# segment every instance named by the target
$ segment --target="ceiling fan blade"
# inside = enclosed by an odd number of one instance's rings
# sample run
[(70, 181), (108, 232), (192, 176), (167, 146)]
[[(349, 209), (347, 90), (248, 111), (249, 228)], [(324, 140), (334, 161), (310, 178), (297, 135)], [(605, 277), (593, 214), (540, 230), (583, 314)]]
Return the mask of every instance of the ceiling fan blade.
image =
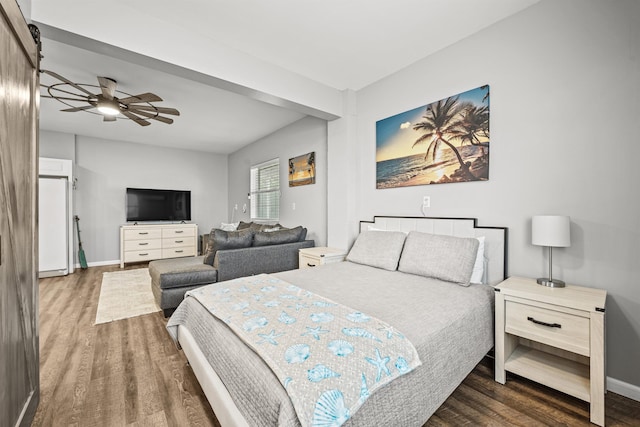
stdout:
[(119, 102), (126, 104), (134, 103), (149, 102), (159, 102), (164, 101), (160, 97), (152, 93), (145, 93), (137, 95), (128, 97), (127, 98), (119, 99)]
[(121, 113), (133, 121), (142, 126), (147, 126), (151, 123), (135, 115), (128, 111), (124, 110)]
[(95, 101), (91, 101), (86, 98), (73, 98), (57, 96), (53, 96), (41, 94), (41, 98), (46, 98), (53, 99), (70, 101), (79, 102), (87, 102), (93, 104), (91, 105), (95, 105)]
[(164, 114), (167, 114), (179, 116), (181, 114), (180, 113), (177, 109), (164, 107), (146, 106), (147, 105), (139, 106), (135, 105), (137, 106), (129, 106), (129, 110), (134, 112), (140, 110), (156, 112)]
[(112, 100), (114, 96), (117, 84), (115, 80), (109, 78), (103, 77), (98, 76), (97, 78), (103, 95), (107, 99)]
[(61, 110), (59, 111), (66, 112), (73, 112), (89, 110), (90, 109), (95, 108), (95, 105), (87, 105), (89, 106), (75, 107)]
[(95, 95), (88, 91), (88, 90), (77, 84), (72, 82), (56, 73), (48, 70), (42, 70), (42, 72), (47, 74), (63, 82), (68, 84), (86, 94), (92, 97), (96, 96)]
[(135, 114), (143, 116), (152, 119), (154, 119), (167, 124), (171, 124), (174, 122), (173, 119), (168, 118), (154, 114), (143, 111), (135, 111)]
[(116, 116), (110, 116), (104, 115), (103, 117), (103, 121), (106, 122), (115, 122), (116, 120)]
[[(83, 101), (87, 101), (91, 99), (97, 99), (97, 95), (87, 96), (63, 89), (59, 86), (53, 85), (49, 86), (42, 84), (40, 86), (47, 89), (47, 93), (51, 94), (52, 87), (56, 92), (58, 92), (78, 97), (82, 97), (77, 100)], [(55, 98), (64, 99), (70, 99), (68, 98), (64, 98), (56, 96)], [(47, 97), (52, 97), (54, 96), (40, 95)]]

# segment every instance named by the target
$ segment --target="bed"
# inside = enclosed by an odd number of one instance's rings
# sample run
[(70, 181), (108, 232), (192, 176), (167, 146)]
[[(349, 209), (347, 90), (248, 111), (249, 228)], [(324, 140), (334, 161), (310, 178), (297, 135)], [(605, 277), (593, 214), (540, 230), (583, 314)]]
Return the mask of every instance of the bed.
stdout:
[[(415, 347), (422, 364), (371, 394), (361, 407), (343, 425), (350, 426), (391, 425), (422, 426), (493, 346), (493, 286), (506, 278), (507, 229), (503, 227), (480, 227), (473, 218), (413, 218), (376, 216), (373, 221), (361, 221), (360, 234), (349, 255), (350, 261), (274, 274), (275, 277), (389, 323), (408, 338)], [(183, 350), (222, 427), (243, 426), (300, 426), (299, 421), (288, 394), (272, 370), (251, 348), (240, 341), (227, 325), (215, 317), (195, 298), (187, 297), (168, 321), (169, 332)], [(429, 250), (415, 258), (415, 251), (421, 240), (408, 240), (400, 250), (408, 257), (409, 249), (413, 248), (414, 265), (400, 260), (403, 272), (367, 260), (387, 248), (356, 247), (372, 235), (379, 241), (384, 232), (402, 232), (414, 237), (428, 235), (474, 238), (481, 242), (483, 256), (475, 259), (474, 268), (482, 261), (481, 282), (465, 286), (422, 275), (420, 257), (429, 257)], [(442, 262), (451, 262), (452, 256)], [(388, 264), (387, 257), (381, 261)]]

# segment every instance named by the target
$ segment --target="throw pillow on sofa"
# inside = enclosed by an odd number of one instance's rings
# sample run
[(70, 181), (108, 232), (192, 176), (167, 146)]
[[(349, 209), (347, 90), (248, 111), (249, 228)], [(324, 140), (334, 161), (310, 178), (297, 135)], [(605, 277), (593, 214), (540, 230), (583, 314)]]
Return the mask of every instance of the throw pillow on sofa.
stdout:
[(236, 230), (242, 230), (250, 228), (253, 223), (251, 222), (247, 222), (241, 221), (238, 223), (238, 227), (237, 225)]
[(274, 224), (267, 224), (252, 222), (246, 222), (240, 221), (237, 225), (236, 230), (250, 229), (255, 232), (265, 232), (277, 231), (283, 229), (287, 229), (278, 223)]
[(268, 232), (264, 231), (254, 233), (253, 246), (263, 246), (274, 245), (298, 242), (304, 240), (306, 237), (306, 228), (300, 226), (290, 229), (282, 229)]
[(213, 265), (215, 255), (218, 250), (246, 248), (251, 246), (253, 238), (253, 231), (250, 229), (246, 229), (235, 231), (226, 231), (218, 229), (213, 229), (210, 234), (207, 243), (204, 254), (204, 263), (206, 264)]

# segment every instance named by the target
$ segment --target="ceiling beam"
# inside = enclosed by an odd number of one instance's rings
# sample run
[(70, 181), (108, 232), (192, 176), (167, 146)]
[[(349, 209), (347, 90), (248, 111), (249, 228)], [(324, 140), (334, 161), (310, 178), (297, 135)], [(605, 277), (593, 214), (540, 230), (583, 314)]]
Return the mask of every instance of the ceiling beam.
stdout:
[[(227, 91), (325, 120), (333, 120), (342, 116), (342, 92), (258, 59), (244, 54), (233, 55), (226, 49), (225, 57), (220, 59), (227, 62), (225, 69), (230, 70), (236, 65), (238, 72), (233, 75), (233, 82), (231, 76), (219, 77), (212, 69), (211, 73), (200, 71), (90, 38), (39, 22), (33, 21), (38, 27), (43, 37), (55, 41), (145, 67)], [(195, 56), (203, 56), (195, 53), (198, 49), (193, 47)], [(228, 64), (235, 60), (236, 64)]]

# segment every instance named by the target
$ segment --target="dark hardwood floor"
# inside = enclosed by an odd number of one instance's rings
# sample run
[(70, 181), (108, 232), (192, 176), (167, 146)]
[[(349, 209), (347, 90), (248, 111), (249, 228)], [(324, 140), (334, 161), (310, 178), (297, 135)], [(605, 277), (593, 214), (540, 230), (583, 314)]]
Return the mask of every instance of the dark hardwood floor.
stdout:
[[(94, 324), (103, 272), (120, 270), (117, 265), (79, 270), (67, 277), (40, 279), (40, 334), (41, 398), (33, 426), (215, 426), (219, 425), (182, 353), (176, 349), (165, 329), (166, 321), (160, 312), (98, 325)], [(515, 376), (509, 376), (506, 386), (493, 381), (492, 360), (484, 359), (430, 419), (425, 426), (586, 426), (590, 425), (587, 403)], [(610, 392), (606, 395), (606, 426), (640, 426), (640, 403)], [(140, 268), (146, 265), (137, 264), (126, 268)]]

